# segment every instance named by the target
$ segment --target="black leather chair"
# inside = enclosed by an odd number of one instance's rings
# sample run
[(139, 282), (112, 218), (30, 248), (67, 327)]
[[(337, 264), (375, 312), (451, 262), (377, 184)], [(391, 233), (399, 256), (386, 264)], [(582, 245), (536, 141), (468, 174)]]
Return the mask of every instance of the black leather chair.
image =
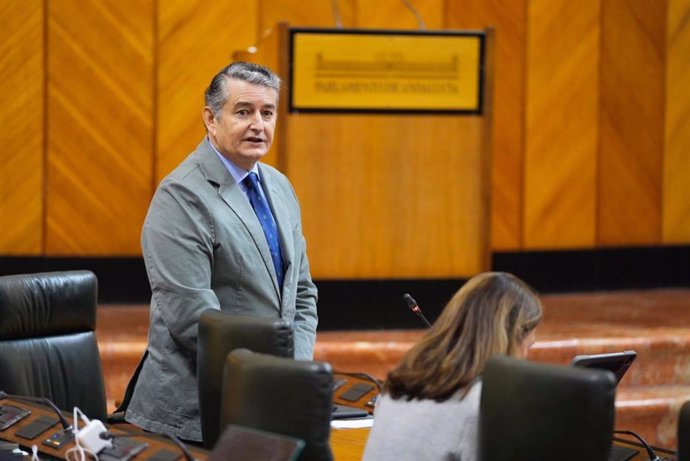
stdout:
[(607, 461), (611, 450), (615, 411), (614, 407), (616, 380), (611, 371), (551, 365), (514, 359), (504, 356), (495, 356), (488, 361), (483, 374), (480, 413), (479, 449), (481, 461), (529, 461), (543, 459), (550, 459), (562, 461)]
[(201, 423), (204, 448), (212, 449), (220, 434), (220, 406), (223, 371), (227, 355), (235, 349), (244, 348), (256, 352), (292, 358), (294, 354), (293, 332), (287, 322), (279, 318), (267, 318), (235, 315), (217, 310), (207, 310), (201, 316), (199, 322), (197, 354), (197, 373)]
[(244, 349), (240, 349), (229, 353), (225, 366), (221, 404), (221, 429), (229, 424), (238, 425), (298, 438), (304, 440), (305, 444), (299, 461), (331, 461), (333, 457), (329, 443), (332, 406), (333, 378), (331, 366), (326, 362), (303, 361), (252, 352)]
[(106, 415), (106, 402), (104, 380), (95, 332), (97, 307), (97, 280), (95, 275), (88, 271), (65, 271), (59, 272), (12, 275), (0, 277), (0, 390), (10, 394), (49, 398), (59, 409), (72, 410), (75, 405), (89, 417), (103, 420)]

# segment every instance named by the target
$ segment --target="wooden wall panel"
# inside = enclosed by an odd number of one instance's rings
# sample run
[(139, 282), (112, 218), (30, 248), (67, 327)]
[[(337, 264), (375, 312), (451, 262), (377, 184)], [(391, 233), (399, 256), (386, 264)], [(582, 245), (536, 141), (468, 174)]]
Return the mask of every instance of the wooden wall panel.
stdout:
[(524, 244), (527, 249), (545, 249), (591, 247), (595, 245), (596, 211), (596, 175), (598, 124), (599, 22), (600, 4), (599, 0), (585, 0), (574, 2), (567, 0), (531, 0), (528, 11), (526, 125), (524, 220)]
[[(287, 114), (284, 107), (278, 129), (285, 144), (280, 149), (280, 167), (291, 179), (301, 201), (305, 235), (307, 239), (313, 275), (318, 278), (434, 277), (453, 277), (470, 275), (488, 268), (488, 196), (487, 155), (483, 152), (486, 126), (482, 117), (310, 114)], [(266, 44), (255, 57), (257, 61), (286, 71), (285, 55), (270, 49), (281, 47), (280, 33), (273, 27), (262, 42)], [(324, 11), (314, 8), (314, 16), (281, 17), (291, 26), (314, 26), (331, 20)], [(403, 24), (389, 19), (386, 28), (403, 28)]]
[(99, 0), (63, 0), (59, 2), (48, 2), (48, 132), (47, 160), (48, 164), (46, 253), (50, 255), (135, 255), (140, 253), (139, 236), (151, 193), (153, 138), (153, 0), (123, 0), (116, 2), (103, 2)]
[(21, 2), (10, 0), (0, 0), (0, 79), (3, 83), (0, 87), (0, 143), (2, 147), (0, 154), (0, 254), (11, 255), (41, 255), (43, 243), (43, 181), (44, 175), (43, 160), (44, 132), (44, 15), (43, 0), (32, 0)]
[(651, 2), (644, 0), (607, 0), (602, 3), (602, 37), (599, 175), (598, 240), (599, 245), (653, 245), (661, 242), (661, 204), (663, 149), (665, 51), (666, 39), (666, 2), (662, 0)]
[(690, 240), (690, 156), (690, 84), (690, 24), (690, 0), (668, 0), (667, 55), (666, 80), (665, 141), (663, 188), (663, 244), (687, 244)]
[[(288, 54), (282, 51), (287, 49), (287, 29), (291, 27), (309, 27), (336, 28), (336, 17), (339, 17), (343, 27), (351, 27), (354, 21), (353, 10), (353, 0), (336, 2), (337, 9), (334, 13), (332, 2), (325, 2), (321, 0), (306, 0), (299, 2), (275, 2), (271, 0), (259, 0), (257, 24), (260, 37), (256, 42), (257, 50), (255, 55), (237, 53), (235, 58), (258, 62), (268, 66), (280, 75), (285, 83), (282, 89), (287, 90), (289, 83)], [(284, 173), (289, 174), (286, 159), (287, 155), (282, 143), (287, 134), (287, 114), (286, 107), (288, 96), (284, 90), (281, 95), (280, 110), (274, 141), (271, 151), (262, 161), (277, 167)]]
[(406, 8), (405, 1), (395, 0), (380, 0), (373, 2), (369, 0), (356, 0), (356, 12), (355, 27), (362, 28), (401, 29), (420, 29), (420, 20), (426, 29), (442, 29), (444, 21), (445, 5), (444, 0), (412, 0), (408, 2), (414, 9)]
[(483, 29), (491, 26), (495, 29), (494, 52), (494, 75), (491, 184), (491, 247), (495, 250), (516, 250), (522, 247), (522, 185), (523, 175), (525, 74), (526, 16), (527, 8), (525, 0), (461, 0), (447, 3), (446, 27), (453, 29)]
[[(481, 143), (482, 121), (481, 117), (395, 116), (335, 116), (294, 115), (289, 117), (288, 170), (301, 201), (305, 235), (308, 243), (312, 273), (319, 278), (452, 277), (467, 276), (486, 269), (487, 230), (486, 173)], [(443, 136), (438, 133), (454, 133), (454, 136)]]
[[(354, 27), (354, 0), (340, 0), (336, 2), (317, 0), (302, 0), (298, 2), (291, 1), (287, 2), (277, 2), (273, 0), (259, 0), (259, 12), (258, 30), (261, 37), (265, 37), (272, 33), (276, 25), (281, 22), (287, 22), (290, 27), (312, 27), (337, 28), (338, 17), (343, 28)], [(336, 5), (336, 11), (332, 8)]]
[[(0, 0), (0, 47), (3, 57), (0, 117), (3, 148), (0, 165), (0, 255), (126, 256), (139, 254), (140, 228), (154, 185), (199, 142), (204, 133), (200, 117), (204, 90), (213, 74), (235, 56), (236, 51), (262, 45), (278, 22), (286, 21), (295, 26), (335, 26), (332, 3), (319, 0), (232, 0), (207, 4), (199, 0), (23, 1)], [(690, 78), (690, 0), (452, 0), (411, 0), (429, 28), (496, 28), (492, 193), (492, 248), (499, 251), (690, 243), (690, 189), (687, 185), (690, 168), (690, 92), (686, 83)], [(415, 17), (401, 1), (338, 0), (338, 8), (343, 27), (417, 29)], [(303, 115), (295, 130), (303, 135), (313, 132), (336, 137), (355, 135), (378, 147), (377, 126), (354, 119), (349, 127), (327, 115)], [(297, 160), (279, 162), (276, 148), (265, 160), (289, 171), (297, 167), (296, 187), (311, 201), (317, 196)], [(333, 165), (346, 165), (353, 153), (345, 147), (327, 144)], [(376, 188), (381, 178), (365, 174), (362, 179), (374, 197), (388, 197), (390, 193)], [(362, 198), (338, 192), (345, 204), (331, 202), (348, 214), (349, 201)], [(277, 147), (288, 134), (289, 121), (280, 121)], [(363, 237), (357, 229), (353, 235), (378, 244), (382, 234)], [(414, 191), (418, 178), (394, 186)], [(458, 128), (452, 123), (434, 128), (443, 134)], [(267, 46), (278, 63), (277, 43)], [(448, 139), (452, 147), (473, 140)], [(320, 223), (311, 223), (309, 233), (319, 232)], [(407, 122), (396, 121), (398, 129), (411, 129)], [(393, 236), (403, 242), (411, 230)], [(416, 210), (427, 218), (434, 208)], [(379, 267), (370, 263), (357, 274)], [(362, 218), (347, 217), (348, 226)], [(440, 262), (438, 267), (449, 267), (456, 263)], [(342, 191), (343, 184), (327, 186)]]
[(233, 52), (256, 45), (257, 1), (235, 0), (211, 3), (195, 0), (161, 1), (158, 8), (157, 71), (156, 114), (157, 118), (155, 179), (156, 184), (195, 148), (205, 135), (201, 115), (204, 104), (204, 92), (214, 75), (233, 60)]
[[(339, 0), (335, 2), (319, 0), (307, 0), (283, 2), (277, 2), (270, 0), (259, 0), (259, 34), (263, 37), (268, 36), (278, 22), (288, 22), (290, 27), (314, 27), (337, 28), (339, 18), (341, 27), (346, 28), (416, 29), (420, 25), (415, 13), (399, 0), (383, 0), (376, 2), (365, 0)], [(417, 0), (410, 3), (424, 23), (427, 29), (439, 29), (443, 27), (444, 5), (444, 0)], [(334, 2), (337, 7), (334, 11)]]
[[(483, 155), (485, 120), (475, 116), (292, 114), (283, 113), (281, 136), (285, 136), (281, 166), (291, 179), (301, 201), (305, 235), (307, 239), (313, 275), (318, 278), (440, 277), (467, 276), (487, 268), (488, 258), (487, 227), (488, 223), (487, 158)], [(385, 2), (367, 6), (368, 14), (360, 1), (356, 9), (358, 27), (412, 28), (405, 20), (398, 21), (399, 16), (415, 18), (398, 3)], [(309, 25), (319, 25), (319, 18), (302, 16), (284, 18), (292, 26), (303, 20)], [(453, 133), (453, 136), (439, 136), (438, 133)]]

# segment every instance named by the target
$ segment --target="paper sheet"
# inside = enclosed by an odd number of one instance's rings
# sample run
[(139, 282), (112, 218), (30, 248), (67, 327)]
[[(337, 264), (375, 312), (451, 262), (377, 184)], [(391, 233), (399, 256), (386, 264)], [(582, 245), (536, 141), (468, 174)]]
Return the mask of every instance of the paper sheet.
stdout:
[(354, 418), (334, 420), (331, 421), (331, 428), (336, 429), (341, 429), (364, 428), (369, 428), (373, 426), (373, 417), (372, 416), (364, 418)]

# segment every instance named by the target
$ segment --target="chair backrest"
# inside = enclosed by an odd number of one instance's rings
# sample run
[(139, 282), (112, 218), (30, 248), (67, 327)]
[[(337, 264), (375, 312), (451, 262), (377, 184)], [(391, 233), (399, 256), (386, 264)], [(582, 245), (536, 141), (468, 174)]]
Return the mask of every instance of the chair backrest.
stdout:
[(257, 352), (292, 358), (294, 354), (293, 333), (288, 323), (283, 319), (236, 315), (212, 309), (204, 312), (201, 316), (199, 322), (197, 353), (197, 373), (202, 433), (204, 447), (209, 449), (214, 446), (220, 434), (220, 401), (224, 366), (228, 354), (235, 349), (242, 348)]
[(92, 418), (104, 419), (106, 415), (106, 402), (104, 380), (95, 332), (97, 307), (97, 280), (95, 275), (88, 271), (65, 271), (57, 272), (0, 276), (0, 390), (14, 394), (48, 398), (61, 409), (70, 410), (76, 405), (84, 414)]
[(333, 459), (329, 443), (332, 406), (333, 382), (332, 369), (327, 362), (303, 361), (257, 353), (241, 349), (231, 352), (227, 357), (223, 382), (223, 392), (221, 402), (221, 428), (230, 423), (299, 438), (306, 442), (299, 461), (329, 461)]
[(681, 406), (678, 418), (677, 433), (677, 461), (690, 461), (690, 401), (686, 401)]
[(480, 461), (523, 461), (541, 459), (607, 461), (611, 450), (615, 411), (614, 407), (616, 380), (611, 371), (596, 369), (586, 369), (538, 363), (501, 356), (495, 356), (488, 361), (482, 377), (482, 393), (480, 405), (480, 430), (479, 443)]
[(304, 446), (304, 441), (300, 439), (251, 428), (235, 425), (227, 425), (209, 457), (209, 461), (293, 461), (297, 460)]

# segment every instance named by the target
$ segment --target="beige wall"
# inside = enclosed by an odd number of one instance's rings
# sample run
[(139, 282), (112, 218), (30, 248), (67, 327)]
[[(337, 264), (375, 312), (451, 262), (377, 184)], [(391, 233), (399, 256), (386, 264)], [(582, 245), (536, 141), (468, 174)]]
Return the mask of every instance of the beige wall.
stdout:
[[(473, 143), (468, 119), (394, 116), (360, 117), (345, 126), (323, 115), (284, 120), (282, 133), (286, 157), (280, 161), (302, 198), (306, 233), (317, 277), (454, 276), (480, 266), (477, 251), (452, 244), (467, 238), (487, 242), (491, 250), (561, 249), (690, 243), (690, 88), (685, 82), (690, 81), (690, 0), (412, 0), (429, 29), (495, 28), (490, 205), (476, 212), (490, 217), (490, 227), (478, 222), (439, 217), (463, 199), (463, 190), (451, 190), (439, 200), (429, 200), (424, 184), (461, 182), (480, 159), (463, 160), (450, 154)], [(202, 93), (212, 74), (249, 46), (267, 47), (277, 23), (285, 20), (293, 26), (334, 26), (331, 2), (322, 0), (232, 0), (220, 2), (153, 0), (0, 0), (0, 101), (0, 255), (138, 256), (139, 232), (155, 184), (198, 143), (204, 133), (200, 119)], [(344, 27), (414, 29), (418, 23), (400, 0), (338, 0), (339, 11)], [(385, 210), (372, 205), (371, 197), (385, 197), (392, 182), (398, 192), (387, 200), (409, 196), (409, 205)], [(317, 128), (335, 130), (331, 141), (310, 146), (295, 141)], [(356, 130), (358, 144), (344, 141)], [(420, 137), (424, 130), (434, 130), (434, 138)], [(278, 148), (267, 160), (277, 165)], [(342, 168), (350, 174), (324, 174)], [(402, 126), (407, 136), (395, 136)]]

